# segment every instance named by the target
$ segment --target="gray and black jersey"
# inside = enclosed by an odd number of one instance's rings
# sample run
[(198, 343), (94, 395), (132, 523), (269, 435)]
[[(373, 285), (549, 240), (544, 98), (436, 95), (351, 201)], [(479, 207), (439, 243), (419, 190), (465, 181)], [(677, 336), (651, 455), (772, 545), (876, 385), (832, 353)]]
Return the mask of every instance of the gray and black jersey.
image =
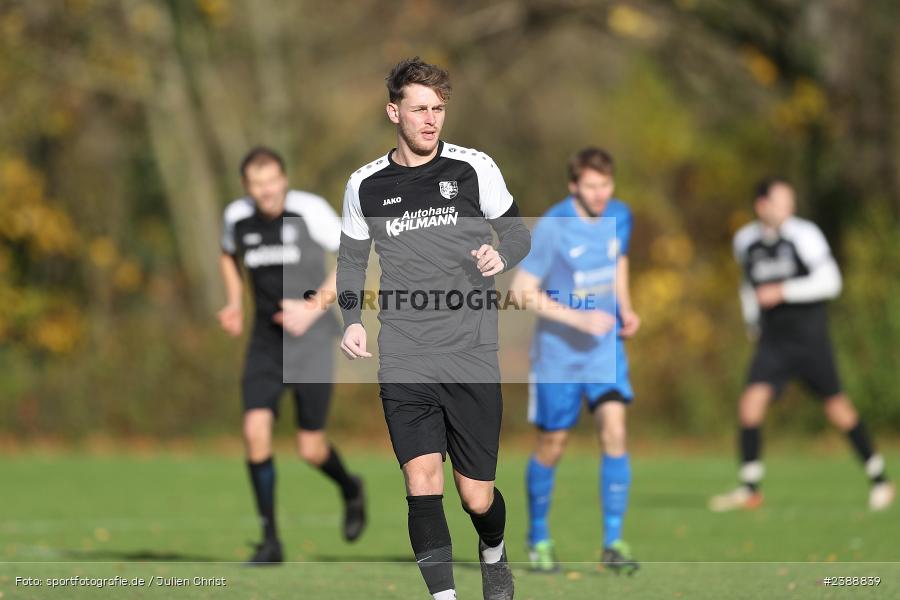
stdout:
[[(493, 244), (493, 230), (500, 239), (498, 250), (508, 270), (528, 254), (531, 235), (519, 216), (518, 209), (495, 162), (484, 153), (440, 141), (435, 158), (420, 166), (406, 167), (393, 162), (392, 151), (352, 173), (345, 191), (337, 280), (338, 293), (346, 326), (361, 321), (360, 304), (345, 299), (358, 297), (363, 288), (371, 243), (380, 260), (381, 274), (378, 302), (380, 324), (379, 353), (399, 355), (445, 353), (461, 350), (498, 350), (498, 313), (486, 302), (480, 310), (467, 301), (457, 308), (455, 300), (473, 293), (481, 298), (494, 287), (493, 277), (482, 277), (470, 253), (484, 244)], [(421, 300), (427, 294), (427, 309), (413, 307), (413, 294)]]
[[(734, 255), (742, 270), (741, 300), (745, 321), (752, 327), (760, 326), (763, 336), (791, 336), (800, 335), (806, 338), (824, 332), (827, 326), (826, 301), (837, 296), (841, 288), (841, 276), (828, 244), (820, 229), (812, 222), (796, 217), (790, 217), (776, 230), (769, 229), (756, 221), (742, 227), (734, 236)], [(783, 283), (784, 302), (772, 308), (760, 311), (755, 294), (755, 288), (767, 283)]]
[[(326, 275), (325, 257), (327, 252), (336, 252), (340, 242), (340, 219), (327, 201), (316, 195), (300, 191), (292, 190), (287, 193), (283, 215), (270, 220), (259, 212), (253, 199), (246, 197), (231, 202), (224, 211), (224, 224), (221, 245), (223, 251), (233, 257), (240, 268), (248, 273), (252, 285), (256, 319), (254, 335), (270, 336), (281, 344), (282, 327), (271, 320), (280, 309), (279, 302), (286, 298), (302, 298), (308, 291), (315, 290), (321, 285)], [(324, 334), (332, 336), (340, 330), (335, 318), (331, 312), (319, 319), (303, 337), (307, 339)]]

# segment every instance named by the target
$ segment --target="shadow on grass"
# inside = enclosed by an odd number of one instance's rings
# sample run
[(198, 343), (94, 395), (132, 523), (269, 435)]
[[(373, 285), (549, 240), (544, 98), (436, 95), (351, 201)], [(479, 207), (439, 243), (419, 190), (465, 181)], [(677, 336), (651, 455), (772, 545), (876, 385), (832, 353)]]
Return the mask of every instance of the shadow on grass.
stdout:
[(60, 555), (69, 559), (87, 562), (97, 561), (154, 562), (224, 562), (221, 557), (174, 552), (163, 552), (143, 549), (131, 551), (97, 550), (88, 551), (78, 550), (60, 550)]
[(342, 554), (338, 555), (320, 554), (308, 556), (308, 562), (337, 563), (384, 563), (415, 564), (413, 557), (409, 555), (364, 555)]

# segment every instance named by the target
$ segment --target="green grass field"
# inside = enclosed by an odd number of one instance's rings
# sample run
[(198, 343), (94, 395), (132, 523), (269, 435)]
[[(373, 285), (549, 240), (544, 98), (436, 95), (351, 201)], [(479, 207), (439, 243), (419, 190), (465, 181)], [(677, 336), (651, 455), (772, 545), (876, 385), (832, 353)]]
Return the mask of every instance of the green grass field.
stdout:
[[(323, 478), (286, 453), (277, 460), (280, 528), (289, 563), (279, 567), (252, 569), (240, 566), (258, 532), (244, 466), (239, 456), (196, 455), (112, 456), (18, 453), (0, 461), (0, 598), (203, 598), (404, 599), (428, 597), (415, 565), (411, 563), (401, 476), (393, 458), (379, 453), (348, 453), (348, 462), (368, 478), (371, 525), (357, 545), (347, 545), (340, 538), (338, 494)], [(870, 515), (865, 508), (867, 489), (857, 463), (843, 454), (789, 456), (783, 452), (767, 461), (766, 506), (755, 513), (716, 515), (705, 511), (706, 497), (734, 482), (732, 456), (698, 458), (639, 454), (635, 459), (631, 509), (626, 522), (626, 537), (644, 564), (635, 577), (619, 577), (598, 568), (600, 538), (596, 458), (586, 453), (568, 455), (558, 474), (551, 523), (564, 569), (559, 575), (530, 575), (522, 562), (515, 564), (518, 599), (581, 598), (797, 598), (900, 597), (900, 521), (897, 507), (883, 514)], [(476, 537), (452, 490), (444, 499), (454, 540), (457, 586), (461, 600), (480, 598), (480, 573), (476, 561)], [(509, 514), (507, 542), (511, 561), (525, 561), (524, 455), (503, 454), (498, 482), (507, 499)], [(84, 577), (118, 577), (153, 581), (144, 587), (48, 587), (47, 578)], [(880, 576), (878, 587), (824, 587), (820, 581), (827, 576)], [(227, 586), (159, 586), (155, 577), (224, 578)], [(16, 577), (42, 578), (42, 587), (16, 585)], [(893, 453), (888, 464), (900, 464), (900, 455)]]

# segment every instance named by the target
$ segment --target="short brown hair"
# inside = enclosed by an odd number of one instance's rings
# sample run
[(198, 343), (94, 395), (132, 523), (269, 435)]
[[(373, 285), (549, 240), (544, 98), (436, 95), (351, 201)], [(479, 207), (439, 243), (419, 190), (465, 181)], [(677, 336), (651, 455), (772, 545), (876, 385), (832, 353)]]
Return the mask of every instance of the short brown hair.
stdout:
[(759, 199), (768, 196), (772, 188), (777, 185), (785, 185), (792, 188), (793, 186), (787, 178), (780, 176), (769, 176), (758, 181), (754, 189), (754, 202)]
[(270, 163), (274, 163), (278, 164), (282, 172), (286, 174), (285, 164), (281, 155), (276, 151), (271, 148), (264, 146), (255, 146), (248, 151), (242, 159), (240, 165), (240, 176), (245, 179), (248, 167), (253, 166), (259, 166)]
[(403, 99), (403, 87), (412, 84), (418, 84), (431, 88), (444, 101), (448, 101), (452, 90), (448, 72), (440, 67), (424, 62), (418, 56), (402, 60), (392, 69), (386, 80), (390, 102), (396, 103)]
[(591, 169), (608, 176), (613, 176), (614, 170), (614, 161), (612, 156), (606, 151), (597, 147), (587, 147), (575, 153), (569, 160), (567, 165), (569, 180), (576, 183), (585, 169)]

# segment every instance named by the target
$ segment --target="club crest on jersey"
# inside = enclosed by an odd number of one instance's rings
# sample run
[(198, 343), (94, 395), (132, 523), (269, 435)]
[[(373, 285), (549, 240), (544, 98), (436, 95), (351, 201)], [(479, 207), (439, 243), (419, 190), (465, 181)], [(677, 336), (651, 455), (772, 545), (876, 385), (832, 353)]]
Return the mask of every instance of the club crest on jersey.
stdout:
[(283, 223), (281, 230), (281, 241), (286, 244), (290, 244), (295, 242), (297, 240), (298, 234), (297, 230), (294, 225), (287, 223)]
[(439, 189), (441, 196), (448, 200), (450, 200), (456, 197), (458, 193), (458, 184), (456, 180), (450, 181), (443, 181), (439, 182)]
[(607, 253), (610, 260), (615, 259), (618, 255), (620, 251), (621, 244), (618, 238), (611, 238), (608, 243)]

